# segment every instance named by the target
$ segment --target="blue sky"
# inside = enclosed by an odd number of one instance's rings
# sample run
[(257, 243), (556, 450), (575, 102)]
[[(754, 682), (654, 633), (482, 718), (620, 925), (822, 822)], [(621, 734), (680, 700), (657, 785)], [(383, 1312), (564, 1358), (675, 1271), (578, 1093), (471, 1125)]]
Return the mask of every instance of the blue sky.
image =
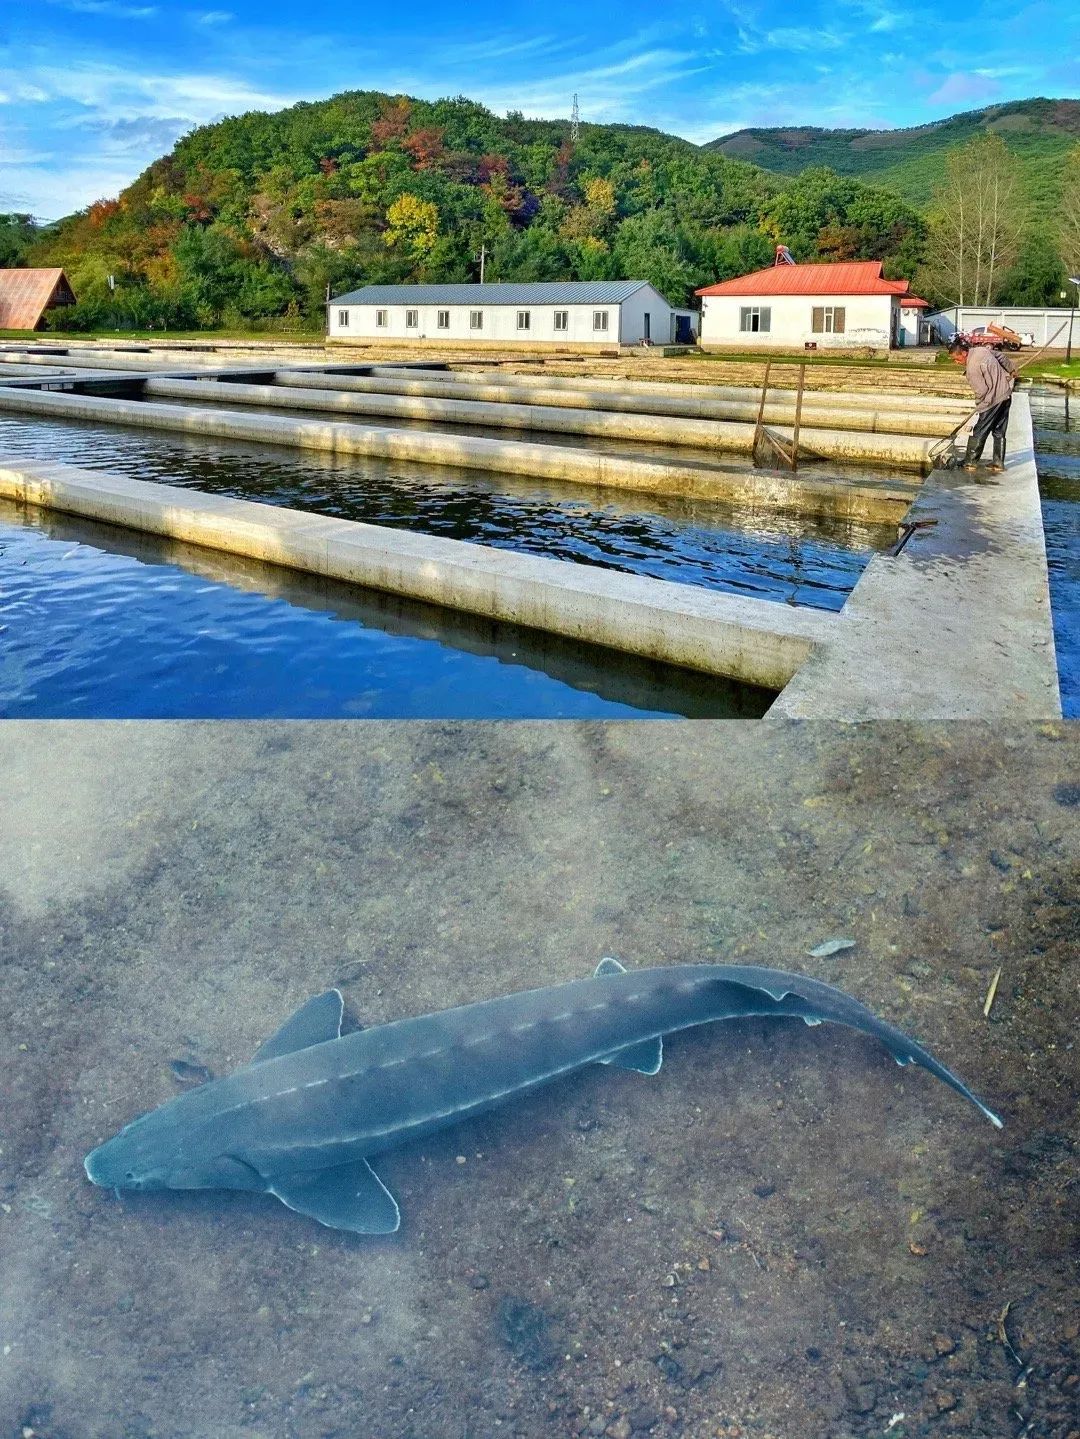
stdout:
[(500, 114), (510, 108), (545, 117), (566, 116), (576, 90), (584, 120), (649, 124), (700, 142), (746, 125), (909, 126), (1009, 98), (1080, 95), (1080, 0), (967, 0), (953, 4), (895, 0), (747, 0), (667, 6), (641, 0), (519, 3), (515, 0), (471, 0), (461, 8), (426, 2), (379, 6), (341, 1), (209, 0), (203, 5), (157, 0), (0, 0), (0, 209), (26, 209), (50, 219), (117, 192), (186, 130), (224, 115), (324, 97), (346, 88), (374, 88), (429, 97), (466, 93)]

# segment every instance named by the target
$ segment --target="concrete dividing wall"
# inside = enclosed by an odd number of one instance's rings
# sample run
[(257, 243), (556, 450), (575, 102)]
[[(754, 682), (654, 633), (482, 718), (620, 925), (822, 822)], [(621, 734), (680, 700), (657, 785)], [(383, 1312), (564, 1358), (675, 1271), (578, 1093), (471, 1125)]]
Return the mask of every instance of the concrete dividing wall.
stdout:
[[(290, 418), (79, 395), (0, 389), (0, 412), (69, 418), (273, 444), (360, 457), (365, 456), (580, 483), (598, 487), (728, 501), (745, 507), (890, 522), (901, 518), (916, 492), (914, 486), (890, 480), (860, 483), (814, 479), (811, 471), (797, 477), (768, 471), (735, 472), (704, 464), (654, 462), (607, 453), (526, 442)], [(837, 458), (867, 461), (893, 454), (893, 446), (902, 446), (912, 466), (926, 462), (930, 440), (805, 431), (807, 449), (823, 436)], [(749, 444), (750, 427), (728, 427), (745, 431)]]
[(0, 457), (0, 496), (26, 504), (58, 510), (342, 580), (779, 691), (817, 645), (826, 641), (836, 621), (833, 615), (574, 564), (221, 497), (71, 467), (7, 462)]
[[(592, 375), (527, 374), (502, 370), (481, 372), (436, 366), (433, 361), (430, 367), (400, 364), (373, 364), (363, 369), (373, 377), (396, 378), (402, 375), (419, 379), (432, 378), (446, 382), (484, 385), (492, 383), (512, 387), (537, 387), (578, 391), (609, 391), (636, 396), (666, 396), (690, 400), (734, 400), (743, 402), (760, 401), (760, 386), (707, 385), (690, 382), (646, 380)], [(915, 394), (889, 390), (887, 383), (875, 390), (819, 390), (812, 387), (822, 372), (809, 365), (803, 405), (828, 407), (837, 403), (845, 408), (903, 406), (929, 412), (950, 412), (964, 407), (965, 399), (954, 396)], [(793, 380), (790, 386), (770, 385), (768, 399), (773, 402), (793, 404), (798, 360), (786, 359), (779, 368)]]
[[(740, 391), (737, 398), (671, 396), (639, 391), (626, 384), (620, 390), (594, 388), (593, 381), (576, 381), (574, 389), (537, 385), (527, 390), (502, 379), (461, 379), (456, 373), (434, 372), (429, 376), (417, 376), (415, 371), (361, 375), (334, 375), (281, 369), (275, 373), (275, 382), (285, 386), (339, 390), (343, 392), (404, 395), (437, 399), (453, 399), (500, 405), (526, 402), (535, 406), (640, 415), (644, 413), (700, 420), (729, 421), (753, 425), (757, 417), (761, 392)], [(965, 412), (963, 406), (927, 410), (896, 397), (848, 405), (846, 395), (811, 396), (804, 395), (803, 424), (812, 429), (846, 429), (867, 434), (945, 436)], [(795, 408), (792, 391), (770, 391), (765, 423), (793, 425)]]
[(1028, 396), (1015, 394), (1009, 433), (1009, 465), (1002, 476), (976, 479), (962, 471), (935, 471), (926, 483), (909, 517), (932, 522), (932, 527), (916, 531), (898, 556), (875, 555), (845, 604), (828, 647), (817, 651), (785, 690), (771, 712), (795, 717), (867, 720), (902, 719), (1033, 719), (1061, 717), (1061, 710), (1042, 518)]
[[(344, 390), (327, 384), (275, 386), (155, 377), (146, 380), (142, 393), (153, 397), (222, 401), (259, 407), (324, 411), (345, 415), (371, 415), (516, 430), (582, 435), (706, 450), (745, 452), (748, 438), (741, 426), (755, 424), (758, 410), (753, 406), (721, 405), (725, 422), (637, 413), (621, 413), (600, 409), (578, 410), (534, 404), (488, 403), (470, 398), (455, 399)], [(830, 428), (857, 431), (946, 436), (953, 428), (951, 417), (915, 420), (902, 412), (830, 411)], [(789, 406), (766, 406), (764, 421), (771, 425), (793, 425), (795, 411)]]

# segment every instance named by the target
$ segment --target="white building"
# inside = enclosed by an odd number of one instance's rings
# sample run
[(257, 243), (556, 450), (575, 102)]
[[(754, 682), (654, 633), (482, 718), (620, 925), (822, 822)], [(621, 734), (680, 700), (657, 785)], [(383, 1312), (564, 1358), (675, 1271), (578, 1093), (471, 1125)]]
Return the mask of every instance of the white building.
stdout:
[(1072, 329), (1071, 345), (1074, 352), (1080, 345), (1080, 311), (1061, 308), (1037, 307), (991, 307), (957, 306), (935, 312), (928, 316), (928, 322), (940, 342), (947, 342), (958, 330), (966, 333), (993, 324), (1007, 327), (1022, 335), (1030, 335), (1036, 349), (1046, 345), (1055, 350), (1067, 350)]
[(918, 318), (927, 303), (908, 292), (908, 282), (883, 280), (881, 261), (794, 264), (779, 258), (773, 266), (698, 290), (702, 300), (701, 347), (774, 350), (852, 348), (889, 349), (908, 344), (926, 343), (930, 340)]
[(637, 345), (645, 341), (664, 346), (675, 341), (677, 328), (685, 333), (686, 319), (677, 322), (675, 309), (647, 282), (630, 280), (551, 283), (372, 285), (342, 295), (328, 302), (327, 338), (331, 341), (453, 344), (503, 348), (515, 344), (536, 348), (588, 350)]

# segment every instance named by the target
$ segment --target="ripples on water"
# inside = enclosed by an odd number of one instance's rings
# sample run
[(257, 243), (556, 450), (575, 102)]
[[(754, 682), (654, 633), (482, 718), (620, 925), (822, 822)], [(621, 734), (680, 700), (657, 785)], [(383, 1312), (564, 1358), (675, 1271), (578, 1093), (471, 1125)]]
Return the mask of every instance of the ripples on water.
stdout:
[(1031, 401), (1049, 573), (1056, 649), (1063, 709), (1068, 717), (1080, 717), (1080, 396), (1061, 390), (1032, 390)]
[(209, 492), (295, 507), (323, 514), (416, 531), (678, 582), (837, 611), (874, 553), (895, 541), (895, 527), (750, 513), (712, 503), (604, 496), (575, 487), (447, 469), (420, 470), (375, 460), (357, 460), (275, 447), (73, 422), (0, 419), (0, 451), (115, 472)]
[(0, 718), (561, 718), (594, 719), (675, 715), (720, 717), (761, 714), (770, 699), (764, 692), (417, 604), (62, 516), (26, 514), (0, 500)]

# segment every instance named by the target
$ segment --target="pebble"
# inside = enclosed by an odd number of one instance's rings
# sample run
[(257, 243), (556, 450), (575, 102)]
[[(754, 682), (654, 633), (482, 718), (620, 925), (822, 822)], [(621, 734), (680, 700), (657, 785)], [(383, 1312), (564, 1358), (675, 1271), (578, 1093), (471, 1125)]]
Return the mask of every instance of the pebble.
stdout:
[(856, 1413), (863, 1414), (870, 1413), (874, 1408), (877, 1401), (877, 1394), (876, 1387), (870, 1383), (859, 1383), (851, 1393), (851, 1400), (852, 1406)]
[(958, 1402), (956, 1395), (950, 1391), (941, 1391), (934, 1395), (934, 1401), (937, 1411), (941, 1413), (948, 1412), (954, 1409)]
[(632, 1432), (646, 1432), (654, 1427), (659, 1419), (658, 1412), (649, 1405), (641, 1405), (628, 1416)]
[(939, 1356), (944, 1356), (953, 1353), (956, 1348), (956, 1342), (949, 1336), (940, 1333), (934, 1335), (932, 1343), (935, 1353)]
[(470, 1280), (471, 1287), (475, 1290), (481, 1291), (487, 1289), (490, 1284), (490, 1280), (485, 1274), (477, 1273)]
[(629, 1439), (632, 1433), (632, 1429), (628, 1418), (625, 1415), (621, 1416), (608, 1427), (606, 1432), (610, 1439)]

